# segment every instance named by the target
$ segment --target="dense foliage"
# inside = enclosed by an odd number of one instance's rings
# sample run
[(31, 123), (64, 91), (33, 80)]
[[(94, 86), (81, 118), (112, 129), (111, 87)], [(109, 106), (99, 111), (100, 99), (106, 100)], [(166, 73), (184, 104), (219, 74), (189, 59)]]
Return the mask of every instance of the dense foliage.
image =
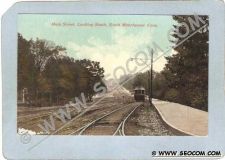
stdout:
[[(170, 41), (175, 45), (174, 49), (177, 53), (170, 56), (165, 57), (167, 62), (163, 70), (159, 73), (154, 73), (153, 80), (153, 97), (159, 99), (172, 101), (187, 105), (196, 108), (207, 111), (208, 109), (208, 45), (208, 28), (204, 27), (192, 36), (182, 42), (183, 39), (178, 37), (176, 33), (171, 35), (178, 41)], [(130, 90), (137, 85), (142, 85), (146, 88), (148, 94), (148, 88), (147, 84), (148, 78), (148, 72), (144, 73), (139, 73), (130, 83), (123, 85)], [(178, 23), (178, 25), (184, 22), (189, 25), (188, 16), (175, 16), (173, 17)], [(179, 27), (179, 33), (185, 33), (185, 27)], [(199, 16), (207, 23), (208, 23), (208, 16)], [(178, 26), (174, 25), (174, 30)], [(191, 17), (193, 20), (194, 18), (192, 15)], [(203, 26), (203, 24), (200, 25)]]
[(66, 56), (66, 50), (64, 47), (55, 45), (54, 43), (49, 41), (40, 39), (32, 40), (27, 41), (27, 40), (23, 38), (21, 34), (18, 34), (18, 99), (21, 100), (23, 95), (25, 95), (26, 102), (30, 105), (39, 106), (56, 105), (63, 104), (71, 100), (75, 97), (80, 97), (81, 93), (84, 93), (87, 101), (91, 101), (93, 96), (97, 93), (94, 92), (94, 84), (98, 82), (105, 86), (102, 80), (104, 76), (104, 69), (101, 67), (99, 62), (91, 61), (87, 59), (79, 60), (74, 60), (73, 58)]
[[(171, 56), (172, 57), (167, 57), (167, 62), (166, 66), (162, 72), (165, 77), (167, 82), (167, 86), (172, 89), (171, 94), (176, 94), (176, 101), (185, 104), (204, 110), (208, 110), (208, 51), (208, 36), (209, 32), (207, 26), (200, 30), (193, 36), (189, 38), (183, 43), (173, 49), (179, 53)], [(186, 22), (184, 23), (189, 24), (188, 18), (189, 16), (174, 16), (174, 19), (179, 23)], [(200, 16), (207, 24), (208, 22), (208, 16)], [(183, 40), (178, 38), (175, 33), (173, 36), (179, 40), (175, 44), (177, 45)], [(181, 33), (184, 28), (180, 27)], [(195, 17), (190, 17), (193, 19)], [(166, 93), (169, 94), (171, 93)]]

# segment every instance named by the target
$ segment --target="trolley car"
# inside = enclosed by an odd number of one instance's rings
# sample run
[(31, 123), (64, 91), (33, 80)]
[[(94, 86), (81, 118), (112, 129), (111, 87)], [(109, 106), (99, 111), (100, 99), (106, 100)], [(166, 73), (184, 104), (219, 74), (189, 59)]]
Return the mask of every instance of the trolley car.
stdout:
[(134, 92), (134, 99), (137, 101), (145, 101), (145, 88), (141, 86), (139, 87), (135, 87)]

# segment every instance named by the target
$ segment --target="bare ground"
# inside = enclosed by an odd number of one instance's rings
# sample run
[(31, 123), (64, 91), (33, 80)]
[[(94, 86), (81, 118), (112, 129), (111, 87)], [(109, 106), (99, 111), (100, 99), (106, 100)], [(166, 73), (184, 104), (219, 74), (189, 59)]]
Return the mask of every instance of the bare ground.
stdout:
[(171, 131), (169, 130), (165, 127), (156, 111), (153, 107), (149, 107), (149, 104), (145, 103), (145, 105), (141, 107), (138, 108), (133, 115), (128, 121), (126, 125), (126, 135), (131, 135), (136, 136), (134, 135), (151, 136), (171, 136), (176, 135)]

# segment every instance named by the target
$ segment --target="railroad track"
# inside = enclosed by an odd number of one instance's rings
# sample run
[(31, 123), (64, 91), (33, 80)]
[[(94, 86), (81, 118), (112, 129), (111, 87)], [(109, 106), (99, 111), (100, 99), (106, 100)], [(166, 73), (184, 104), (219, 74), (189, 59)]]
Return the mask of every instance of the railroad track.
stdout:
[[(102, 105), (94, 110), (92, 109), (94, 108), (90, 108), (86, 110), (79, 114), (69, 121), (69, 124), (61, 128), (56, 132), (53, 134), (68, 134), (71, 135), (72, 134), (71, 131), (68, 133), (67, 133), (69, 129), (70, 131), (72, 126), (73, 127), (74, 126), (74, 122), (77, 122), (75, 121), (79, 122), (79, 120), (76, 120), (80, 118), (82, 119), (87, 116), (88, 116), (88, 118), (92, 119), (94, 113), (94, 117), (97, 111), (98, 112), (100, 110), (107, 113), (109, 110), (110, 109), (111, 111), (112, 107), (116, 107), (116, 104), (114, 104), (109, 107), (111, 108), (103, 107)], [(82, 129), (86, 126), (84, 126), (82, 127), (81, 126), (78, 130), (77, 128), (76, 131)], [(92, 113), (89, 113), (90, 112)], [(74, 132), (75, 134), (75, 131)]]
[[(52, 133), (53, 135), (58, 134), (77, 134), (77, 133), (81, 132), (80, 135), (87, 129), (92, 126), (92, 124), (88, 124), (91, 126), (84, 125), (84, 126), (79, 125), (80, 118), (85, 121), (85, 117), (90, 118), (89, 121), (90, 123), (93, 122), (93, 124), (109, 116), (115, 112), (119, 111), (121, 109), (125, 108), (132, 104), (128, 104), (125, 106), (121, 107), (122, 103), (118, 104), (110, 104), (110, 108), (104, 106), (109, 104), (108, 100), (106, 102), (100, 103), (98, 107), (91, 107), (86, 110), (84, 110), (80, 113), (74, 115), (70, 121), (65, 125), (61, 125), (61, 121), (55, 121), (60, 127), (59, 129)], [(50, 115), (57, 111), (55, 108), (51, 110), (50, 109), (46, 109), (47, 113), (34, 113), (30, 115), (21, 115), (17, 117), (18, 123), (19, 126), (23, 128), (31, 128), (35, 125), (42, 122), (41, 120), (48, 117)], [(102, 114), (100, 115), (101, 117), (95, 120), (92, 120), (95, 118), (93, 114), (95, 112), (99, 110)], [(115, 103), (115, 99), (111, 100), (110, 98), (110, 103)], [(74, 112), (75, 110), (71, 109), (73, 110), (70, 110), (70, 113)], [(76, 123), (74, 123), (76, 119), (77, 120), (79, 121)], [(99, 114), (96, 114), (96, 116), (99, 116)], [(78, 132), (74, 132), (73, 130), (75, 130)], [(77, 130), (78, 127), (82, 127), (78, 129)], [(114, 108), (115, 106), (116, 108), (116, 109)], [(85, 129), (84, 130), (84, 131), (81, 130)], [(71, 131), (73, 131), (73, 132), (71, 133)]]
[[(93, 126), (97, 124), (96, 123), (108, 117), (121, 110), (126, 109), (127, 109), (127, 108), (130, 104), (127, 105), (119, 108), (118, 108), (98, 118), (92, 121), (76, 130), (70, 133), (70, 135), (74, 135), (74, 134), (78, 135), (82, 135), (84, 132), (92, 127), (95, 127)], [(126, 115), (119, 124), (119, 125), (116, 130), (113, 134), (113, 135), (117, 135), (117, 133), (122, 133), (118, 135), (123, 135), (124, 137), (125, 133), (125, 124), (127, 120), (138, 107), (142, 105), (140, 104), (132, 108), (132, 110), (127, 113), (130, 113)]]
[[(78, 119), (85, 117), (86, 114), (92, 110), (89, 110), (94, 108), (92, 107), (89, 108), (80, 113), (69, 121), (70, 122), (65, 125), (61, 127), (55, 132), (53, 133), (54, 135), (59, 134), (64, 134), (69, 135), (67, 134), (71, 135), (75, 133), (75, 131), (82, 129), (84, 129), (82, 128), (86, 126), (80, 127), (78, 130), (76, 126), (74, 133), (70, 131), (72, 127), (73, 129), (74, 127), (74, 122)], [(96, 107), (98, 104), (98, 111), (99, 109), (103, 110), (106, 110), (106, 113), (108, 109), (112, 110), (112, 107), (117, 107), (117, 105), (121, 105), (122, 104), (117, 104), (115, 103), (115, 99), (109, 101), (108, 100), (106, 101), (103, 100), (103, 103), (99, 103), (97, 100), (97, 103), (95, 103), (92, 105)], [(104, 106), (110, 105), (108, 104), (109, 102), (112, 103), (109, 108)], [(69, 130), (69, 134), (68, 132)]]
[(137, 106), (126, 116), (124, 120), (121, 121), (121, 122), (114, 133), (113, 136), (118, 135), (118, 134), (122, 136), (125, 136), (125, 124), (127, 120), (133, 113), (133, 112), (141, 105)]

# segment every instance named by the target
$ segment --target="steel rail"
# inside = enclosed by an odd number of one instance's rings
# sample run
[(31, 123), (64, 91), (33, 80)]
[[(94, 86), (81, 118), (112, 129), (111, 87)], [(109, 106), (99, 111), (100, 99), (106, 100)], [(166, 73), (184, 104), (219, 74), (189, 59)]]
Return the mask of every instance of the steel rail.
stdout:
[(104, 115), (89, 123), (83, 127), (82, 127), (79, 129), (77, 130), (81, 130), (78, 135), (82, 135), (84, 131), (91, 127), (92, 125), (101, 120), (105, 118), (106, 117), (107, 117), (116, 112), (125, 108), (129, 105), (131, 104), (129, 104), (123, 107), (121, 107), (112, 111), (111, 112)]
[(102, 116), (92, 121), (85, 125), (70, 133), (69, 135), (75, 134), (75, 133), (79, 132), (78, 136), (79, 135), (80, 135), (87, 129), (92, 125), (98, 121), (112, 114), (113, 114), (113, 113), (125, 108), (129, 105), (131, 104), (128, 104), (128, 105), (118, 108), (114, 110), (109, 113), (105, 114)]
[(136, 106), (125, 118), (125, 119), (122, 120), (116, 130), (113, 135), (114, 137), (119, 131), (119, 135), (125, 136), (125, 130), (124, 132), (125, 128), (125, 124), (127, 120), (139, 106), (142, 106), (140, 105)]

